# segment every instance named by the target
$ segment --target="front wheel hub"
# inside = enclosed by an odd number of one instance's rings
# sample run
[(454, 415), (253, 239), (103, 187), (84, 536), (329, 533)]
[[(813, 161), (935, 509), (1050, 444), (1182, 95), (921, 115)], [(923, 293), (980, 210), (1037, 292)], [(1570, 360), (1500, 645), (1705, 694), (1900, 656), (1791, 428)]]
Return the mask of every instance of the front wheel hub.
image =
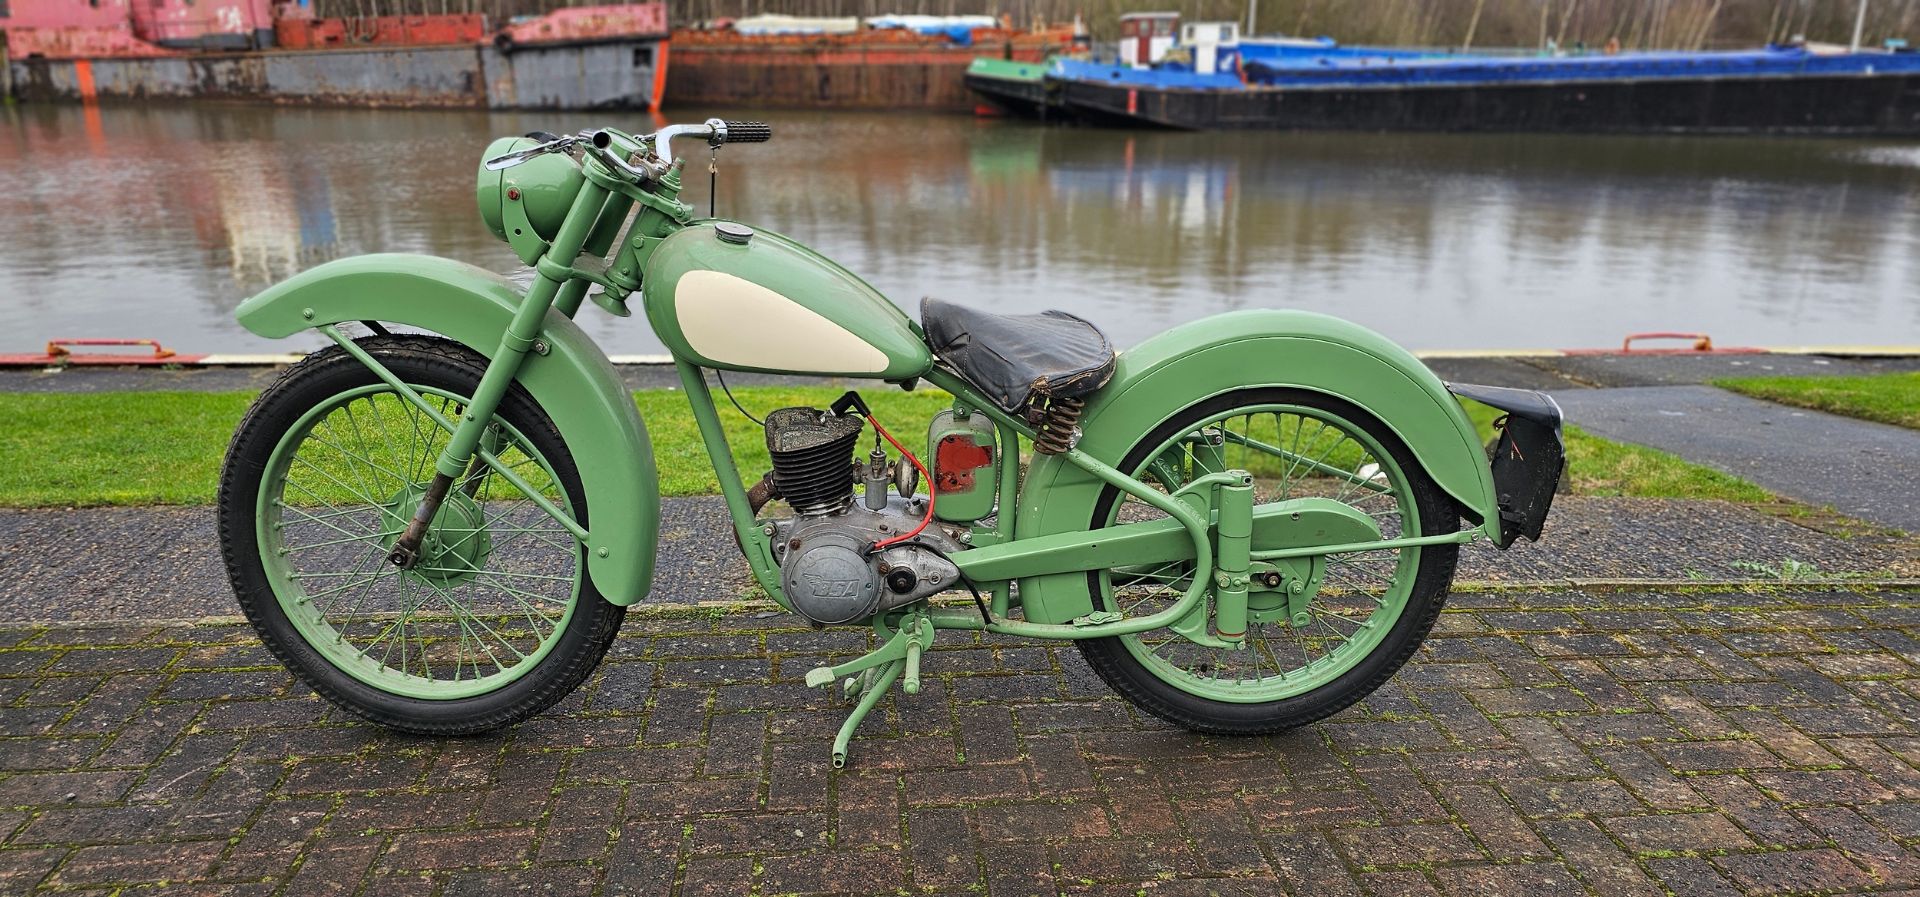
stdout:
[[(493, 548), (480, 504), (456, 488), (443, 501), (420, 545), (417, 562), (402, 575), (416, 578), (441, 589), (450, 589), (470, 581), (482, 570)], [(425, 493), (424, 487), (409, 485), (385, 504), (382, 544), (390, 553), (411, 520)]]

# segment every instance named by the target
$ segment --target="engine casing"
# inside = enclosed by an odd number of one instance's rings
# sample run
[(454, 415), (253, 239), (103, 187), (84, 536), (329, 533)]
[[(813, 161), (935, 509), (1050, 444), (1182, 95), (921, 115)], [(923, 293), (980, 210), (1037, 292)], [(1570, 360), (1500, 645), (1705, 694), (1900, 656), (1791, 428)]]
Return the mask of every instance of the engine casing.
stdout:
[(934, 521), (911, 542), (886, 548), (870, 557), (862, 557), (867, 546), (912, 530), (925, 515), (925, 495), (908, 499), (889, 494), (885, 507), (876, 511), (857, 501), (837, 513), (775, 520), (774, 549), (781, 564), (782, 586), (795, 610), (817, 625), (855, 624), (959, 585), (959, 571), (941, 555), (962, 550), (956, 534)]

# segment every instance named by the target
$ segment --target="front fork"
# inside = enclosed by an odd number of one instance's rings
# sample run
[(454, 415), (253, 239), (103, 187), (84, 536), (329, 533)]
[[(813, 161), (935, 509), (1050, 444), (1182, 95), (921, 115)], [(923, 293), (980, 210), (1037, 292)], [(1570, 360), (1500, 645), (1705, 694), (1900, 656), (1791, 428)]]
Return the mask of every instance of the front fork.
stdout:
[[(540, 265), (536, 265), (533, 283), (516, 312), (466, 408), (454, 425), (450, 440), (436, 459), (434, 476), (406, 528), (393, 545), (386, 561), (405, 571), (419, 562), (421, 545), (440, 508), (458, 478), (473, 478), (481, 464), (477, 452), (498, 408), (530, 352), (535, 351), (546, 316), (563, 286), (573, 278), (564, 274), (584, 246), (609, 194), (609, 190), (590, 179), (582, 186), (569, 213)], [(547, 259), (566, 260), (562, 265), (548, 265)], [(338, 340), (337, 331), (328, 334)]]

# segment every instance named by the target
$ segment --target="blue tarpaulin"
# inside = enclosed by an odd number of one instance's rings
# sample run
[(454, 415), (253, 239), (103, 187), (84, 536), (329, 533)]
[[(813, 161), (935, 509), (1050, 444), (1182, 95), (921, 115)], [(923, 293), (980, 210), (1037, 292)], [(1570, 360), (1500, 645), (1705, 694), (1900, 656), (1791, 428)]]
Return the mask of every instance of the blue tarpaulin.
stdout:
[(1760, 50), (1729, 52), (1662, 52), (1556, 57), (1471, 57), (1431, 58), (1327, 57), (1247, 61), (1248, 82), (1268, 86), (1305, 87), (1367, 87), (1565, 82), (1570, 81), (1832, 75), (1864, 75), (1920, 72), (1920, 54), (1879, 52), (1823, 54), (1796, 47), (1772, 47)]

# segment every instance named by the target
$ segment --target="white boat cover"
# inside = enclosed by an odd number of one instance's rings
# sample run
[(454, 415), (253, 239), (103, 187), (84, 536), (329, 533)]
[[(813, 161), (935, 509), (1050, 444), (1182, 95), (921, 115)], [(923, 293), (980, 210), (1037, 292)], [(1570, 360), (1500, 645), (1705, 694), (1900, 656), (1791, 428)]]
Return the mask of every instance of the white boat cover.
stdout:
[(856, 17), (802, 17), (767, 14), (733, 20), (732, 28), (737, 34), (750, 35), (821, 34), (846, 34), (860, 30), (860, 19)]

